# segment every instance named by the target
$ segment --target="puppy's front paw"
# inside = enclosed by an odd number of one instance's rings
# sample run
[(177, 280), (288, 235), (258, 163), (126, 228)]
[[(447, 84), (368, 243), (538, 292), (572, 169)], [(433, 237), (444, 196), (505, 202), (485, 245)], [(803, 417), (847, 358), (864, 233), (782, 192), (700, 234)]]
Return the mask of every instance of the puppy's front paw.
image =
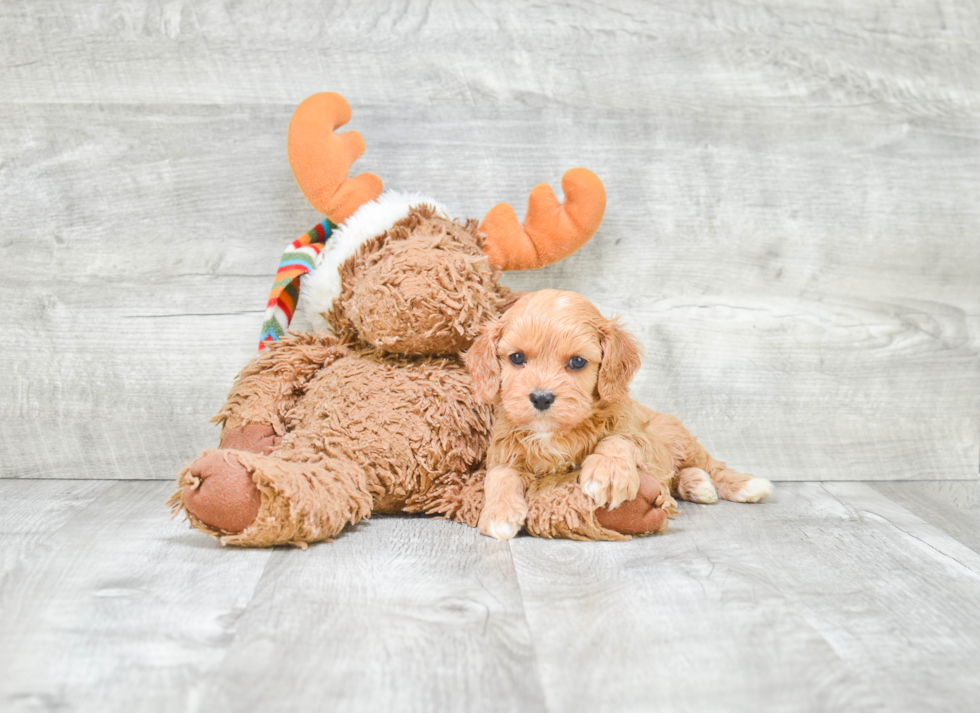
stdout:
[(625, 460), (595, 453), (584, 459), (578, 481), (582, 490), (600, 506), (608, 504), (610, 509), (615, 508), (624, 502), (635, 498), (639, 490), (640, 478), (636, 465)]
[(495, 503), (485, 506), (479, 518), (478, 525), (480, 532), (484, 535), (501, 540), (508, 540), (514, 538), (523, 526), (528, 513), (527, 506), (514, 503)]

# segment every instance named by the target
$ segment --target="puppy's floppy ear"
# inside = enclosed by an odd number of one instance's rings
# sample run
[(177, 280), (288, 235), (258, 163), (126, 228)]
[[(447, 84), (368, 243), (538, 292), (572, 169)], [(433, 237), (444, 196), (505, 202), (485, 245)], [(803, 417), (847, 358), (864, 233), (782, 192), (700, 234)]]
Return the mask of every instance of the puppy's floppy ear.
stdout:
[(620, 401), (627, 398), (631, 381), (641, 364), (641, 349), (635, 338), (628, 332), (622, 328), (615, 318), (600, 324), (602, 357), (598, 375), (597, 387), (601, 398), (607, 401)]
[(503, 321), (499, 318), (485, 325), (482, 333), (463, 356), (466, 365), (471, 376), (476, 397), (482, 401), (487, 402), (493, 401), (499, 390), (501, 381), (501, 369), (497, 351), (497, 343), (503, 331)]

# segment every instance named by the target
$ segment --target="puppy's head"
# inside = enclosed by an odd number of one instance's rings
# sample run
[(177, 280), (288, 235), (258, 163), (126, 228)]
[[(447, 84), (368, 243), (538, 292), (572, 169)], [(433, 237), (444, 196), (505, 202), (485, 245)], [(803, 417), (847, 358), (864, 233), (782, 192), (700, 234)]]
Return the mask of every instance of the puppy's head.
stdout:
[(635, 339), (614, 320), (605, 319), (587, 299), (573, 292), (543, 290), (525, 296), (499, 319), (490, 323), (465, 356), (478, 399), (497, 403), (513, 424), (541, 433), (565, 432), (586, 419), (598, 403), (620, 401), (628, 397), (629, 384), (640, 364), (640, 349)]

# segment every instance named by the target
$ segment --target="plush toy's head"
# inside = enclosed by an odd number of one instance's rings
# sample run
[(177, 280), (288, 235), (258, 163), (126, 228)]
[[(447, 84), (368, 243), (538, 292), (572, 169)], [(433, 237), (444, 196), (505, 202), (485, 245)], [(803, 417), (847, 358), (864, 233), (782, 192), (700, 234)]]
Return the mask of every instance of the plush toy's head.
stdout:
[(343, 338), (367, 342), (384, 351), (413, 355), (454, 354), (467, 349), (477, 337), (480, 325), (496, 315), (498, 306), (506, 289), (496, 285), (500, 270), (491, 267), (483, 252), (483, 240), (473, 220), (464, 224), (441, 216), (433, 206), (423, 205), (410, 209), (409, 215), (380, 236), (369, 241), (340, 266), (341, 292), (327, 317), (335, 333)]
[[(307, 98), (296, 110), (289, 127), (288, 154), (295, 178), (311, 204), (327, 216), (324, 230), (340, 226), (315, 248), (321, 249), (312, 272), (304, 277), (298, 299), (300, 312), (314, 329), (331, 331), (347, 341), (368, 343), (383, 351), (411, 355), (443, 355), (459, 353), (473, 344), (481, 324), (495, 315), (508, 290), (496, 284), (501, 271), (538, 268), (565, 258), (590, 239), (602, 220), (606, 194), (598, 177), (583, 168), (568, 170), (561, 181), (566, 198), (562, 204), (545, 183), (532, 189), (523, 227), (510, 206), (503, 203), (494, 207), (481, 222), (452, 220), (443, 208), (430, 199), (383, 190), (380, 177), (366, 173), (348, 179), (349, 168), (366, 148), (358, 132), (333, 133), (350, 119), (350, 107), (340, 94), (324, 93)], [(306, 271), (284, 258), (277, 286)], [(288, 325), (292, 304), (281, 305), (273, 293), (268, 310), (285, 312), (285, 319), (271, 315)]]

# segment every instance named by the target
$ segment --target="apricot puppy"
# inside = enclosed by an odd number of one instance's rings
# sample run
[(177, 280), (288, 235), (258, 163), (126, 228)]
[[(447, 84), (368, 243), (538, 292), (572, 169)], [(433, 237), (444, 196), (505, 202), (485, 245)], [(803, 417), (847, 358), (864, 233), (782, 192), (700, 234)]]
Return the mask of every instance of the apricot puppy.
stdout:
[[(573, 292), (544, 290), (526, 295), (496, 321), (491, 322), (464, 357), (478, 398), (495, 404), (495, 425), (487, 457), (485, 502), (478, 525), (483, 534), (506, 540), (518, 534), (527, 516), (526, 491), (532, 480), (552, 474), (576, 472), (581, 489), (608, 512), (637, 497), (643, 472), (658, 480), (661, 494), (656, 503), (670, 515), (676, 503), (671, 495), (701, 503), (717, 502), (718, 497), (743, 502), (760, 502), (773, 490), (770, 481), (728, 469), (725, 464), (712, 458), (675, 417), (658, 413), (630, 399), (629, 384), (640, 365), (641, 356), (638, 342), (615, 321), (604, 318), (590, 301)], [(601, 523), (605, 514), (595, 511)]]

